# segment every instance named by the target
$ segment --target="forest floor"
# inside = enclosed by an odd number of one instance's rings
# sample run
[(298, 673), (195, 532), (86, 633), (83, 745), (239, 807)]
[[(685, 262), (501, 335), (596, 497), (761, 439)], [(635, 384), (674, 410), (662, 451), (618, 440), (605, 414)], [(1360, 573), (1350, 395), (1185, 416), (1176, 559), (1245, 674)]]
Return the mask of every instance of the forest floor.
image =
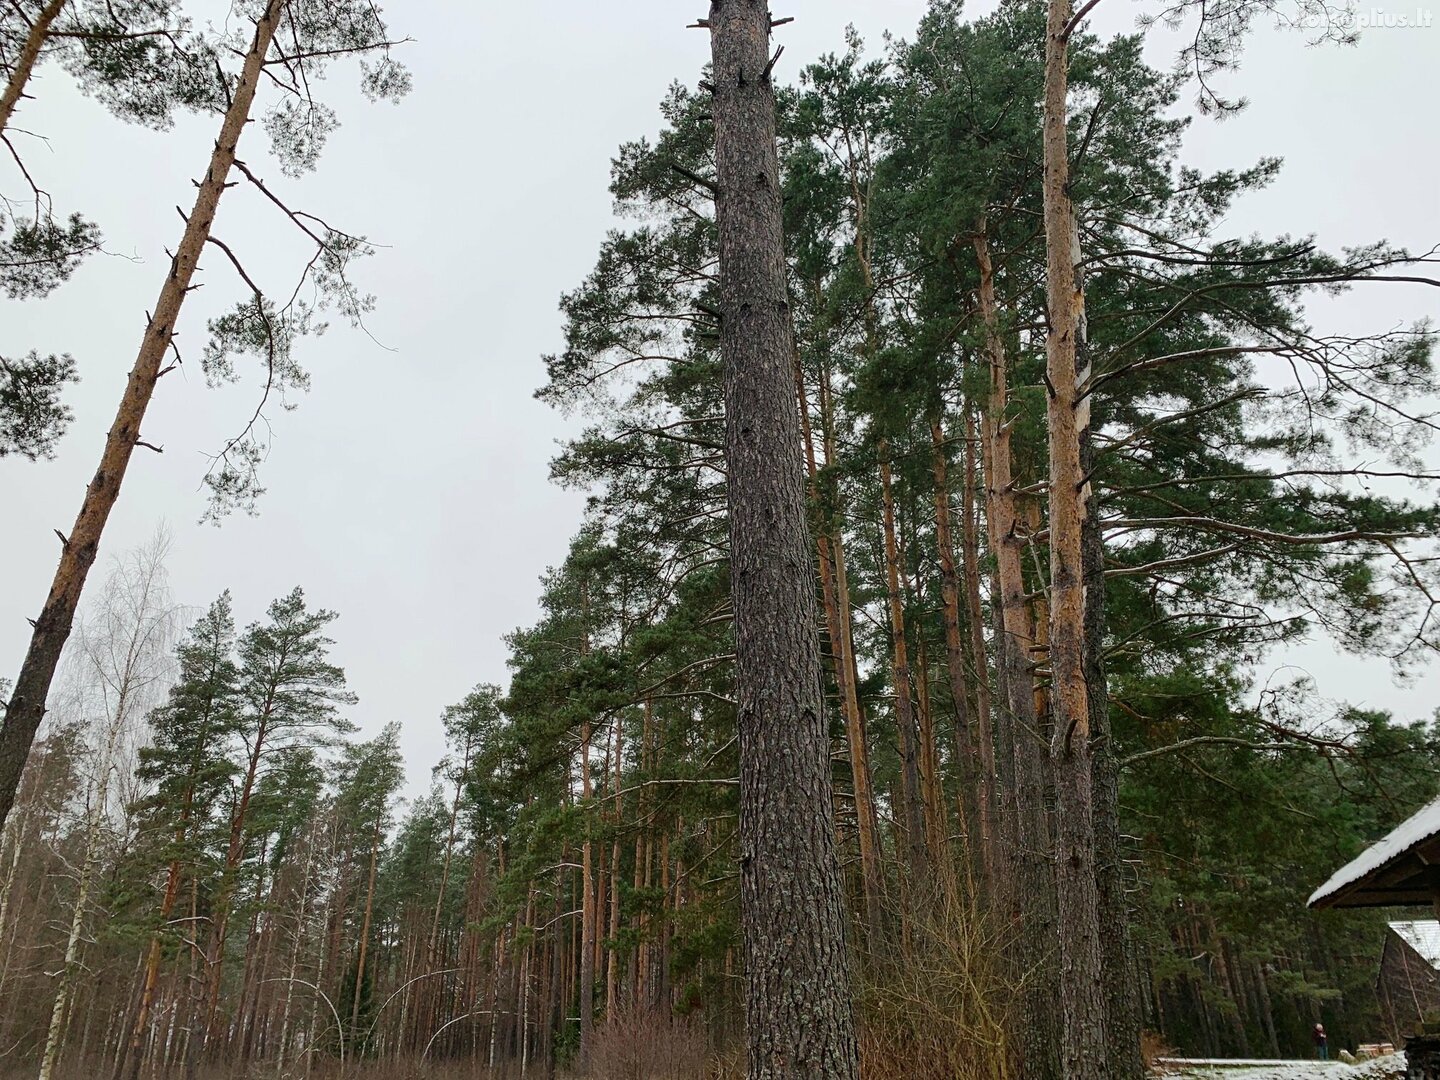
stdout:
[(1236, 1065), (1209, 1060), (1164, 1059), (1159, 1064), (1159, 1070), (1164, 1076), (1181, 1080), (1401, 1080), (1405, 1074), (1404, 1054), (1396, 1053), (1361, 1061), (1352, 1065), (1337, 1061), (1301, 1060), (1256, 1062), (1252, 1064)]

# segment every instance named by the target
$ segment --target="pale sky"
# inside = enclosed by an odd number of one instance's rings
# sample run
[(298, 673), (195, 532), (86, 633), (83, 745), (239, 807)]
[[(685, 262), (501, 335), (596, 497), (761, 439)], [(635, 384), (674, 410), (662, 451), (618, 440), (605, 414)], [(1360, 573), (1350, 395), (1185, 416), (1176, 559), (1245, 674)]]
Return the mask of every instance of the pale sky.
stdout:
[[(144, 541), (162, 519), (174, 533), (171, 580), (178, 601), (201, 607), (228, 586), (241, 626), (298, 583), (314, 604), (339, 611), (334, 654), (361, 700), (351, 713), (367, 734), (400, 720), (413, 792), (443, 751), (439, 713), (479, 681), (506, 682), (504, 634), (535, 619), (539, 573), (562, 559), (583, 499), (547, 483), (547, 461), (572, 425), (531, 397), (544, 378), (541, 356), (561, 345), (557, 298), (586, 275), (612, 217), (607, 185), (610, 158), (621, 142), (658, 129), (658, 103), (671, 80), (694, 81), (708, 56), (708, 36), (684, 26), (706, 10), (705, 0), (462, 0), (396, 0), (387, 6), (393, 32), (416, 39), (400, 53), (414, 74), (414, 92), (399, 105), (370, 105), (353, 92), (354, 72), (337, 66), (326, 85), (342, 121), (314, 174), (299, 182), (282, 179), (257, 124), (247, 131), (239, 154), (296, 205), (384, 245), (355, 275), (379, 300), (368, 328), (389, 351), (342, 323), (296, 351), (314, 381), (294, 412), (273, 411), (274, 439), (259, 516), (202, 526), (204, 453), (218, 448), (254, 405), (257, 369), (239, 387), (207, 391), (198, 366), (206, 319), (245, 296), (227, 261), (211, 248), (180, 326), (187, 368), (162, 380), (142, 433), (166, 453), (137, 451), (90, 583), (97, 587), (107, 557)], [(9, 305), (0, 336), (4, 351), (72, 352), (84, 381), (68, 395), (77, 417), (54, 462), (0, 462), (0, 673), (13, 679), (57, 560), (55, 529), (70, 529), (174, 244), (214, 135), (216, 120), (187, 118), (164, 134), (123, 125), (72, 89), (61, 70), (44, 68), (14, 123), (49, 139), (24, 143), (27, 163), (62, 211), (80, 210), (101, 224), (111, 256), (93, 257), (49, 299)], [(1315, 233), (1326, 247), (1384, 238), (1422, 250), (1440, 238), (1440, 149), (1434, 109), (1440, 98), (1440, 18), (1427, 28), (1371, 29), (1356, 48), (1309, 47), (1302, 33), (1261, 28), (1251, 40), (1243, 69), (1223, 85), (1252, 99), (1249, 111), (1221, 123), (1197, 119), (1187, 141), (1187, 162), (1211, 170), (1277, 154), (1287, 165), (1275, 187), (1246, 201), (1231, 220), (1233, 234)], [(908, 36), (925, 6), (922, 0), (772, 0), (774, 15), (797, 17), (780, 31), (783, 79), (823, 52), (841, 50), (847, 22), (879, 48), (883, 30)], [(266, 289), (287, 295), (304, 254), (289, 226), (244, 186), (223, 201), (216, 230)], [(1385, 665), (1337, 658), (1320, 642), (1285, 657), (1316, 675), (1324, 694), (1419, 717), (1440, 704), (1433, 670), (1417, 683), (1395, 687)], [(1334, 329), (1378, 329), (1438, 312), (1434, 289), (1372, 286), (1316, 313)], [(1127, 31), (1145, 4), (1105, 0), (1095, 13), (1097, 30)], [(1176, 33), (1151, 31), (1151, 59), (1165, 64), (1181, 42)], [(5, 192), (19, 190), (14, 172), (0, 172)]]

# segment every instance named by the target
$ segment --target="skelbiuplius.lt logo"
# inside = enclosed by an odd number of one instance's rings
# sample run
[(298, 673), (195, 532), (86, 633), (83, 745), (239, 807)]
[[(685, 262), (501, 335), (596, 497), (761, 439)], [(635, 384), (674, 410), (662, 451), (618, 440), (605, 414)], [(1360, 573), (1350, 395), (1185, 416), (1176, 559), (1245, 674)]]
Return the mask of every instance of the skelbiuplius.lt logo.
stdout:
[(1435, 25), (1434, 12), (1428, 8), (1418, 7), (1402, 10), (1390, 10), (1376, 6), (1368, 8), (1354, 8), (1338, 11), (1312, 11), (1304, 13), (1298, 20), (1300, 27), (1310, 30), (1325, 28), (1348, 31), (1358, 31), (1381, 28), (1394, 29), (1426, 29)]

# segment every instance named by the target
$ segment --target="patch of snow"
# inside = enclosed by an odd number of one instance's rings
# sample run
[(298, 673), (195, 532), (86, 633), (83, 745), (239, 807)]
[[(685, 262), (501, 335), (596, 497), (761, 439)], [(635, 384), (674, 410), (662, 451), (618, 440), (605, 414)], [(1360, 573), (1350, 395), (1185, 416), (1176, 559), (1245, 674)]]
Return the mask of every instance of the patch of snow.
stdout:
[(1307, 903), (1311, 906), (1359, 880), (1425, 840), (1440, 832), (1440, 798), (1422, 808), (1339, 870), (1312, 894)]
[(1252, 1061), (1232, 1061), (1224, 1059), (1187, 1059), (1165, 1058), (1156, 1062), (1160, 1072), (1175, 1080), (1403, 1080), (1406, 1070), (1404, 1054), (1395, 1053), (1349, 1065), (1334, 1060)]
[(1402, 1080), (1406, 1075), (1406, 1061), (1403, 1053), (1395, 1053), (1361, 1062), (1354, 1066), (1347, 1066), (1348, 1073), (1344, 1080)]

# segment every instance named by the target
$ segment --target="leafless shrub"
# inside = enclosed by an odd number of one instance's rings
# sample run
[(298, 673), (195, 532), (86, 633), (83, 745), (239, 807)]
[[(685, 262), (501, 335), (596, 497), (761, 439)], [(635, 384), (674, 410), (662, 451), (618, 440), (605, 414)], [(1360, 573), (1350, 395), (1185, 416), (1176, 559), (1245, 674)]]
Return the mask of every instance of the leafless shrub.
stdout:
[(626, 1008), (596, 1030), (586, 1067), (586, 1075), (605, 1080), (707, 1080), (713, 1075), (704, 1028), (693, 1020), (671, 1016), (657, 1009)]
[(888, 945), (864, 961), (858, 987), (859, 1036), (862, 1080), (1011, 1080), (1011, 1048), (1007, 1033), (1015, 989), (1007, 985), (1002, 967), (1003, 945), (1001, 938), (972, 901), (955, 893), (936, 897), (908, 917), (897, 951)]

